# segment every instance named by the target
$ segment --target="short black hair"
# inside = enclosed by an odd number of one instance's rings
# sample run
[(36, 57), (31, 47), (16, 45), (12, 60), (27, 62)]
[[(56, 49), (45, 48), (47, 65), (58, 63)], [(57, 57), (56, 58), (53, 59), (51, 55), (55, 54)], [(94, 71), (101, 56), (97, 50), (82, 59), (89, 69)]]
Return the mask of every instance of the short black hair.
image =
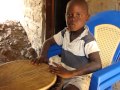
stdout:
[(85, 13), (89, 13), (88, 7), (88, 3), (84, 0), (71, 0), (67, 3), (66, 12), (68, 8), (68, 6), (72, 5), (70, 4), (75, 4), (80, 6), (87, 12)]

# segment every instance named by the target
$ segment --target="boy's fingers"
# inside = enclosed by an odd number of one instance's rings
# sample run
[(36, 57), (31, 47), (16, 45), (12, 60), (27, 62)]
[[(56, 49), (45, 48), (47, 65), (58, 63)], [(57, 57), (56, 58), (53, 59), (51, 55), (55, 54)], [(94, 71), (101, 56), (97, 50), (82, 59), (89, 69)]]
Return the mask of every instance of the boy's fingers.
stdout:
[(52, 66), (48, 67), (50, 68), (50, 72), (55, 72), (53, 73), (60, 71), (59, 68)]
[(48, 61), (48, 59), (44, 59), (43, 62), (48, 64), (49, 59)]
[(32, 60), (29, 61), (32, 62), (33, 62), (33, 58)]
[(59, 74), (62, 73), (58, 70), (55, 70), (54, 69), (50, 70), (50, 72), (55, 74)]
[(58, 63), (53, 62), (54, 65), (58, 67), (62, 67), (62, 65), (60, 64), (56, 64)]
[(33, 59), (35, 60), (31, 60), (32, 64), (37, 64), (41, 63), (39, 59)]
[(40, 62), (40, 60), (36, 60), (36, 64), (39, 64)]
[(51, 69), (55, 68), (51, 65), (48, 67)]
[(34, 64), (36, 63), (36, 60), (31, 60), (31, 63)]

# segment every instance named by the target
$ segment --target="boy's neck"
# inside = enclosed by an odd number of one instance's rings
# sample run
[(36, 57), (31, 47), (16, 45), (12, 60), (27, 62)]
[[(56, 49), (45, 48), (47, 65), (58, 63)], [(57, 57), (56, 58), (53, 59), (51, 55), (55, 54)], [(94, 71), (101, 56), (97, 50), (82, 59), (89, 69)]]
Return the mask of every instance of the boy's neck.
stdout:
[(70, 42), (71, 42), (79, 36), (84, 30), (84, 25), (82, 28), (76, 31), (70, 31)]
[(81, 29), (74, 31), (70, 31), (70, 34), (76, 35), (80, 35), (84, 30), (84, 25)]

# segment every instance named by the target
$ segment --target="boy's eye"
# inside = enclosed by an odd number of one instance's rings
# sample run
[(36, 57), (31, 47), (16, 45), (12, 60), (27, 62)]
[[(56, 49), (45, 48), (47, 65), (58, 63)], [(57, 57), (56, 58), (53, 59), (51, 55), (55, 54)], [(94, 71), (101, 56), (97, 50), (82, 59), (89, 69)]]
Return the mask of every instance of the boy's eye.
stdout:
[(68, 17), (73, 17), (80, 18), (81, 17), (80, 13), (71, 14), (69, 13), (65, 15)]
[(76, 14), (77, 18), (79, 16), (80, 18), (80, 14), (78, 13)]
[(67, 14), (67, 17), (72, 17), (74, 15), (70, 14)]

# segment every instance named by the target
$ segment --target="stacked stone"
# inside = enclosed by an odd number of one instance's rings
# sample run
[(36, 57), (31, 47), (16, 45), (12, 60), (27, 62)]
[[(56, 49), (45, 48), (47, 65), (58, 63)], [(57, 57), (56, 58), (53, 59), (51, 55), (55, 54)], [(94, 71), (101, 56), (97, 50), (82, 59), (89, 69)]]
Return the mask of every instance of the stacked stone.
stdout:
[(0, 24), (0, 63), (6, 62), (9, 61), (21, 59), (21, 60), (26, 59), (32, 59), (36, 58), (36, 53), (34, 49), (30, 47), (32, 46), (31, 45), (29, 41), (26, 33), (24, 29), (21, 25), (20, 22), (14, 21), (7, 21), (5, 22)]

